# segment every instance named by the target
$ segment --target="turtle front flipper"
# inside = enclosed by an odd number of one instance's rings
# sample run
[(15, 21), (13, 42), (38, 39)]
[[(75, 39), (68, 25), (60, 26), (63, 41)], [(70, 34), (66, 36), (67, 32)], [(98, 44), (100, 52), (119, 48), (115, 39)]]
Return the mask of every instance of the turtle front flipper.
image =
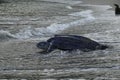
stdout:
[(52, 52), (54, 49), (54, 40), (50, 42), (48, 47), (47, 50), (48, 53)]
[(37, 53), (43, 54), (47, 54), (48, 53), (45, 49), (44, 51), (38, 52)]
[(53, 51), (55, 49), (50, 48), (49, 50), (45, 50), (40, 52), (36, 52), (42, 54), (47, 54)]

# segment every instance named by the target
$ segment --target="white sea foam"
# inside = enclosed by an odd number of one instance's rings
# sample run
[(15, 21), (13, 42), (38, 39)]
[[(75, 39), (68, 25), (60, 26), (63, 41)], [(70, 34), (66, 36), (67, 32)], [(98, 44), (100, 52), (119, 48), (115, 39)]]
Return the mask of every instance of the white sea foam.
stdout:
[(79, 16), (84, 18), (81, 19), (80, 17), (80, 20), (78, 20), (66, 23), (59, 23), (61, 24), (57, 23), (53, 23), (50, 25), (46, 27), (34, 28), (30, 26), (25, 28), (21, 29), (18, 33), (12, 34), (8, 31), (5, 31), (1, 30), (0, 33), (1, 35), (1, 33), (7, 35), (7, 37), (11, 37), (9, 36), (19, 39), (26, 39), (31, 38), (36, 36), (40, 36), (38, 37), (43, 36), (50, 36), (56, 34), (57, 34), (70, 27), (81, 25), (88, 23), (94, 20), (95, 20), (95, 19), (92, 14), (94, 12), (91, 10), (85, 10), (87, 11), (76, 12), (68, 15), (71, 16), (75, 16), (73, 17)]
[(29, 26), (29, 27), (21, 29), (18, 33), (14, 34), (15, 37), (19, 39), (26, 39), (31, 38), (37, 36), (35, 37), (40, 36), (38, 37), (43, 36), (44, 36), (44, 37), (49, 35), (50, 37), (51, 34), (47, 29), (43, 27), (39, 28), (33, 28)]
[(78, 13), (68, 14), (72, 16), (73, 16), (77, 14), (77, 16), (85, 17), (83, 18), (85, 19), (78, 20), (68, 23), (62, 24), (58, 24), (56, 23), (52, 24), (46, 28), (52, 33), (54, 33), (62, 31), (66, 29), (67, 28), (72, 27), (70, 26), (75, 26), (84, 24), (88, 22), (90, 22), (96, 19), (92, 16), (92, 12), (94, 11), (90, 10), (85, 10), (87, 11), (76, 12)]
[(120, 80), (118, 78), (114, 78), (104, 77), (97, 77), (93, 80)]
[(18, 21), (22, 19), (19, 17), (14, 17), (8, 16), (10, 17), (6, 16), (8, 17), (2, 16), (0, 16), (0, 20), (9, 20), (7, 21), (11, 20), (9, 21), (13, 20), (11, 21)]
[(93, 17), (92, 13), (94, 12), (91, 10), (84, 10), (86, 11), (76, 12), (68, 15), (75, 16), (79, 16), (91, 19), (91, 20), (96, 18), (94, 17)]
[(98, 71), (99, 68), (89, 68), (87, 69), (83, 69), (80, 71)]
[(21, 30), (20, 31), (20, 32), (15, 34), (16, 38), (21, 38), (19, 39), (24, 38), (29, 38), (33, 36), (31, 27), (26, 27), (28, 28), (25, 28)]
[(70, 80), (87, 80), (85, 79), (67, 79)]
[(83, 6), (87, 7), (85, 6), (93, 8), (95, 10), (101, 12), (99, 11), (103, 11), (108, 12), (106, 10), (113, 8), (109, 5), (97, 5), (85, 4), (81, 4), (81, 6)]
[(59, 24), (55, 23), (50, 25), (50, 26), (47, 27), (47, 30), (51, 33), (58, 33), (70, 27), (84, 24), (92, 21), (94, 19), (88, 18), (84, 19), (78, 20), (68, 23), (64, 24)]
[(78, 1), (68, 0), (43, 0), (45, 1), (56, 2), (60, 3), (64, 3), (67, 4), (65, 3), (73, 5), (76, 4), (82, 3), (82, 1)]
[[(88, 23), (94, 20), (95, 19), (92, 15), (92, 11), (90, 10), (85, 10), (87, 11), (82, 11), (78, 13), (78, 16), (81, 16), (85, 18), (78, 20), (75, 21), (62, 24), (61, 22), (61, 24), (55, 23), (52, 24), (46, 27), (34, 28), (33, 28), (30, 26), (26, 28), (21, 29), (18, 33), (14, 34), (12, 34), (8, 32), (9, 34), (7, 35), (10, 35), (16, 38), (21, 39), (25, 39), (37, 36), (48, 36), (60, 33), (62, 31), (70, 27), (71, 27), (84, 24)], [(71, 16), (73, 16), (72, 14)]]
[(11, 38), (15, 38), (15, 36), (8, 31), (2, 30), (0, 30), (0, 40), (6, 40)]
[(74, 9), (70, 6), (66, 6), (67, 9)]

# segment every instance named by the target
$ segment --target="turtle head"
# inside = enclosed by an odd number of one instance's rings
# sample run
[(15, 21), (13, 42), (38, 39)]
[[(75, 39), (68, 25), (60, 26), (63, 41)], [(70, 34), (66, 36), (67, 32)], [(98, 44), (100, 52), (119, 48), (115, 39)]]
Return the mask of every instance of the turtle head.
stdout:
[(48, 42), (39, 42), (39, 44), (38, 42), (36, 46), (41, 49), (45, 49), (44, 50), (48, 48), (49, 44)]
[(98, 49), (103, 50), (108, 49), (106, 48), (110, 48), (106, 45), (100, 45)]

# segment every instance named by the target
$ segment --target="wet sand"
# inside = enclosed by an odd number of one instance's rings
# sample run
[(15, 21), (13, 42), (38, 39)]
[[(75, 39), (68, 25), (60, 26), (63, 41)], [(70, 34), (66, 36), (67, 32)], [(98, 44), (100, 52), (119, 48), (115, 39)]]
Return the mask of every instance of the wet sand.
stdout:
[[(37, 46), (35, 46), (38, 41), (30, 40), (26, 40), (24, 41), (19, 41), (5, 42), (0, 44), (0, 53), (1, 53), (0, 60), (0, 78), (5, 79), (33, 79), (47, 79), (51, 78), (56, 80), (59, 79), (61, 79), (59, 80), (66, 78), (66, 79), (70, 79), (77, 80), (73, 78), (75, 78), (89, 80), (91, 79), (96, 80), (100, 80), (104, 79), (109, 80), (119, 80), (120, 76), (119, 74), (120, 74), (119, 66), (120, 60), (119, 49), (117, 49), (119, 46), (120, 48), (119, 44), (111, 44), (111, 43), (108, 45), (114, 46), (114, 48), (108, 49), (106, 54), (106, 50), (100, 51), (96, 51), (84, 53), (85, 52), (79, 52), (75, 53), (75, 52), (70, 53), (66, 52), (62, 52), (58, 50), (53, 52), (49, 54), (40, 54), (36, 52), (41, 51), (35, 47)], [(117, 46), (116, 48), (115, 47), (116, 46)]]
[[(73, 53), (63, 52), (57, 50), (49, 54), (40, 54), (36, 52), (40, 51), (40, 50), (36, 48), (36, 44), (40, 41), (46, 40), (47, 39), (40, 40), (42, 39), (35, 40), (37, 39), (32, 39), (14, 40), (16, 39), (8, 41), (2, 42), (0, 42), (0, 71), (0, 78), (3, 79), (25, 79), (32, 80), (43, 79), (45, 80), (51, 78), (55, 80), (59, 79), (62, 80), (66, 78), (66, 80), (70, 80), (71, 79), (76, 80), (77, 78), (83, 80), (119, 80), (120, 78), (120, 72), (119, 68), (120, 64), (120, 53), (119, 49), (120, 47), (119, 43), (106, 43), (114, 47), (106, 50), (89, 52), (86, 53), (78, 51), (79, 52), (71, 52)], [(1, 12), (2, 12), (0, 17), (8, 17), (13, 16), (13, 18), (16, 17), (21, 19), (17, 21), (15, 20), (11, 20), (9, 21), (14, 22), (13, 24), (9, 23), (8, 24), (9, 20), (1, 20), (1, 24), (2, 28), (6, 29), (10, 28), (11, 32), (15, 31), (17, 31), (12, 29), (19, 29), (22, 27), (26, 27), (26, 25), (28, 25), (36, 27), (50, 25), (50, 24), (55, 22), (56, 18), (51, 18), (51, 16), (63, 16), (70, 12), (77, 11), (80, 6), (72, 5), (72, 6), (76, 9), (72, 11), (64, 8), (66, 6), (65, 4), (51, 3), (46, 4), (47, 2), (39, 4), (35, 2), (30, 2), (28, 7), (24, 8), (26, 3), (17, 3), (20, 5), (15, 5), (15, 3), (10, 4), (6, 5), (6, 9), (4, 12), (2, 7)], [(68, 33), (76, 34), (85, 35), (83, 34), (94, 32), (99, 32), (108, 30), (112, 30), (114, 26), (114, 28), (118, 28), (119, 24), (119, 22), (114, 24), (114, 20), (108, 21), (110, 20), (104, 20), (106, 21), (99, 20), (102, 22), (95, 22), (80, 26), (81, 27), (75, 26), (75, 29), (71, 28), (62, 32), (61, 34), (70, 34)], [(91, 0), (88, 3), (97, 4), (99, 1), (94, 0), (92, 3)], [(91, 38), (99, 41), (99, 39), (95, 38), (98, 36), (93, 36), (89, 38)], [(42, 18), (34, 20), (32, 20), (38, 16), (41, 17), (42, 15)], [(61, 10), (60, 14), (56, 11), (58, 11)], [(27, 21), (23, 19), (28, 19), (28, 22), (24, 22)], [(102, 29), (97, 26), (101, 26), (102, 24)], [(1, 6), (5, 6), (5, 4), (1, 4)], [(66, 21), (64, 18), (63, 21), (59, 21), (62, 22)], [(32, 8), (28, 8), (32, 6)], [(15, 28), (16, 26), (17, 24), (17, 28)], [(49, 22), (44, 22), (47, 21)]]
[(120, 1), (116, 0), (108, 0), (110, 1), (106, 0), (88, 0), (90, 1), (86, 0), (82, 0), (84, 4), (85, 3), (97, 5), (111, 5), (111, 6), (116, 3), (119, 4), (120, 4)]

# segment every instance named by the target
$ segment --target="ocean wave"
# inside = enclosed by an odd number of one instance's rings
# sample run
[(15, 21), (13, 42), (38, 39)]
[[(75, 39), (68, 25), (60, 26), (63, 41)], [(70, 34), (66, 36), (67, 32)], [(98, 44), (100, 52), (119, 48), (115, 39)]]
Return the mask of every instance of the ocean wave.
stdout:
[(2, 30), (0, 30), (0, 41), (3, 41), (11, 39), (15, 39), (15, 36), (8, 31)]
[(92, 16), (93, 11), (91, 10), (84, 10), (86, 11), (77, 12), (69, 14), (69, 15), (74, 16), (81, 16), (82, 17), (94, 19), (93, 14)]
[[(50, 36), (56, 34), (57, 34), (70, 27), (76, 26), (79, 25), (85, 24), (94, 20), (96, 19), (92, 16), (92, 12), (94, 11), (88, 10), (84, 11), (79, 12), (79, 15), (77, 16), (81, 16), (85, 18), (78, 20), (66, 23), (62, 24), (61, 22), (61, 24), (57, 23), (54, 23), (46, 27), (34, 28), (30, 27), (30, 26), (21, 30), (17, 33), (15, 34), (16, 38), (23, 39), (32, 37), (37, 36)], [(73, 16), (72, 14), (71, 16)]]
[(53, 2), (62, 3), (74, 5), (77, 4), (82, 3), (82, 1), (78, 1), (68, 0), (45, 0), (43, 1), (48, 1)]
[(78, 15), (76, 16), (85, 17), (79, 20), (74, 21), (66, 23), (61, 24), (63, 23), (53, 23), (50, 25), (46, 27), (34, 28), (30, 26), (22, 29), (18, 31), (20, 32), (13, 34), (12, 35), (9, 31), (5, 31), (1, 30), (0, 33), (2, 33), (2, 38), (4, 35), (4, 39), (7, 38), (13, 38), (22, 39), (26, 39), (36, 37), (42, 37), (40, 36), (44, 37), (42, 36), (46, 37), (44, 36), (49, 36), (53, 35), (58, 34), (64, 30), (70, 27), (81, 25), (88, 23), (94, 20), (95, 20), (95, 19), (92, 14), (93, 11), (91, 10), (85, 10), (87, 11), (83, 11), (76, 13), (76, 12), (72, 14), (68, 15), (70, 16), (74, 16), (76, 14)]

